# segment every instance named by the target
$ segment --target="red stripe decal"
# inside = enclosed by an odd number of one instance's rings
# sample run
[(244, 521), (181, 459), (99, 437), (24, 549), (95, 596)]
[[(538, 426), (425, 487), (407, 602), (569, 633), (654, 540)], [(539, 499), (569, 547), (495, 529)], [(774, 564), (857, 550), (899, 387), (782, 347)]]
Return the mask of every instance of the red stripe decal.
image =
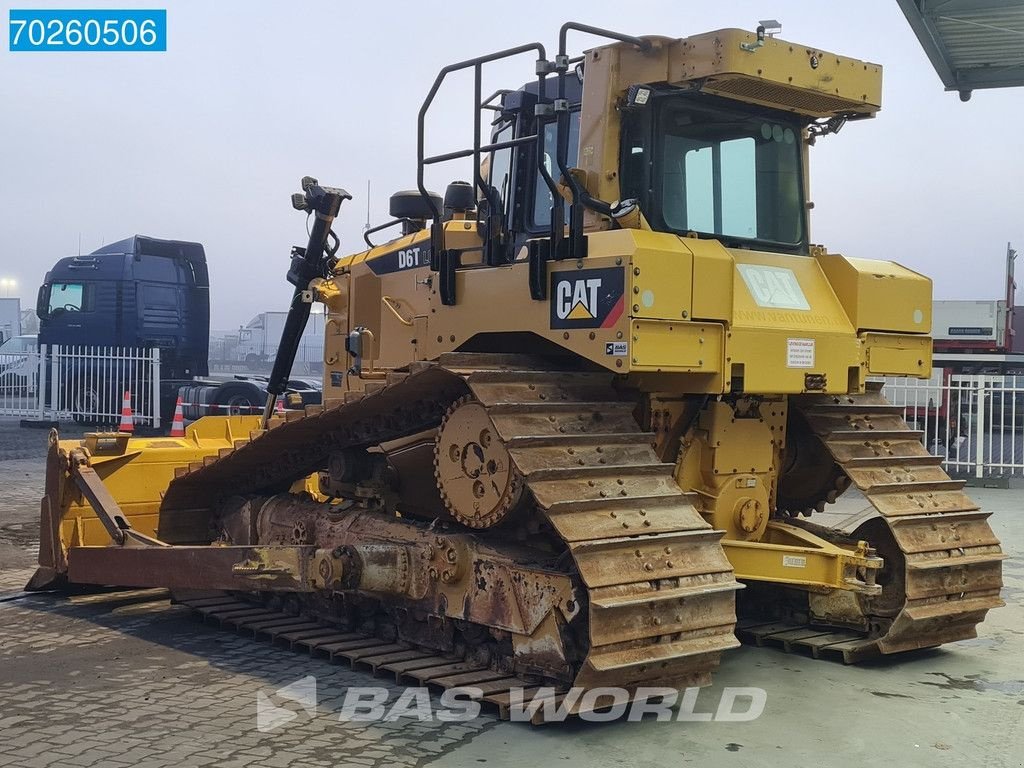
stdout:
[(624, 296), (620, 296), (618, 300), (600, 326), (602, 328), (608, 328), (612, 327), (616, 324), (623, 312), (624, 306)]

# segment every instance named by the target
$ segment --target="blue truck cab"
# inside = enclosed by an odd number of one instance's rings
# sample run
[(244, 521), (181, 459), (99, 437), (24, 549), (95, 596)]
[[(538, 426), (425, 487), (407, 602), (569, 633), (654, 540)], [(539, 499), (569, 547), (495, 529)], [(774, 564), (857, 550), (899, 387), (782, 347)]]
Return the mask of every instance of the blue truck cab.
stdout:
[(138, 234), (103, 247), (87, 255), (63, 258), (48, 272), (38, 294), (36, 313), (39, 318), (39, 345), (160, 348), (161, 378), (173, 380), (208, 375), (209, 320), (209, 279), (204, 248), (200, 243), (157, 239)]
[[(116, 423), (123, 393), (118, 377), (125, 369), (116, 362), (103, 359), (103, 347), (160, 349), (159, 401), (162, 422), (170, 422), (179, 395), (183, 402), (186, 422), (205, 415), (261, 413), (266, 397), (266, 377), (237, 375), (226, 380), (209, 378), (209, 278), (204, 247), (198, 243), (135, 235), (100, 248), (90, 254), (60, 259), (48, 272), (37, 296), (38, 343), (51, 353), (54, 345), (73, 349), (90, 348), (99, 354), (84, 359), (73, 356), (62, 362), (58, 401), (47, 404), (72, 413), (76, 420), (91, 423)], [(320, 390), (300, 380), (288, 381), (288, 392), (297, 394), (301, 405), (320, 402)]]

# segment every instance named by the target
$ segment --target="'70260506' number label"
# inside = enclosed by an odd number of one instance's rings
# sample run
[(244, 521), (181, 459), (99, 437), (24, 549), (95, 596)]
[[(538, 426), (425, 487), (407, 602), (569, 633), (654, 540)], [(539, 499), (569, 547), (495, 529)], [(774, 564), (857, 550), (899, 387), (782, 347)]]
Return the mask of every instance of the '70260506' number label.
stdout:
[(78, 52), (91, 51), (166, 51), (166, 10), (84, 9), (10, 9), (9, 14), (9, 50), (13, 52), (54, 51)]

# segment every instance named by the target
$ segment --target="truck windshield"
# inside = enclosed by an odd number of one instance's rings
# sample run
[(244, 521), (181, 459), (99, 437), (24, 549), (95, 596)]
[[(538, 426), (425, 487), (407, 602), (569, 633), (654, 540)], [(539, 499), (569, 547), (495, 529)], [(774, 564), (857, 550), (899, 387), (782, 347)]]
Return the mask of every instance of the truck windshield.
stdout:
[(68, 311), (72, 312), (87, 311), (91, 308), (88, 304), (89, 292), (83, 283), (55, 283), (50, 287), (49, 296), (48, 314), (52, 315), (57, 311)]
[[(683, 233), (693, 232), (728, 240), (749, 240), (771, 245), (802, 247), (805, 241), (801, 159), (800, 124), (783, 116), (758, 115), (722, 107), (699, 104), (682, 96), (662, 98), (655, 126), (650, 214), (661, 229)], [(637, 153), (637, 146), (625, 150)]]

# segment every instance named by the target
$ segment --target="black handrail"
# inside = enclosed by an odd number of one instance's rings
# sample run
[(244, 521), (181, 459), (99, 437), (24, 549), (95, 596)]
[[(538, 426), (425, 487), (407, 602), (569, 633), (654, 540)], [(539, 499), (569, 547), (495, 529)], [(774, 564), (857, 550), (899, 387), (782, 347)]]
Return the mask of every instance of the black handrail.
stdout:
[[(440, 210), (425, 187), (424, 172), (426, 165), (469, 156), (473, 157), (475, 189), (487, 199), (488, 223), (488, 238), (485, 250), (485, 263), (494, 264), (499, 262), (498, 246), (503, 242), (503, 219), (499, 197), (491, 185), (483, 180), (480, 171), (481, 146), (480, 142), (481, 112), (500, 92), (482, 100), (482, 66), (487, 63), (533, 51), (538, 55), (538, 82), (543, 94), (543, 83), (546, 72), (546, 51), (541, 43), (529, 43), (449, 65), (439, 72), (419, 111), (417, 129), (417, 187), (432, 213), (431, 236), (431, 268), (440, 271), (443, 261), (450, 263), (444, 256), (443, 224)], [(474, 132), (472, 149), (429, 157), (425, 156), (425, 119), (440, 87), (449, 74), (469, 68), (474, 69)], [(442, 303), (454, 304), (454, 280), (441, 279)], [(542, 132), (539, 141), (543, 140)]]
[[(586, 255), (586, 242), (583, 236), (583, 209), (587, 206), (606, 214), (611, 210), (608, 204), (589, 195), (571, 174), (568, 164), (569, 119), (570, 109), (566, 99), (566, 74), (571, 64), (580, 61), (580, 57), (570, 59), (566, 53), (567, 37), (571, 30), (635, 45), (643, 51), (651, 50), (649, 40), (575, 22), (567, 22), (560, 28), (558, 54), (553, 63), (547, 60), (544, 46), (539, 43), (530, 43), (448, 65), (439, 72), (419, 111), (417, 127), (417, 187), (432, 214), (431, 235), (431, 270), (444, 272), (439, 282), (442, 304), (455, 304), (453, 266), (459, 261), (445, 255), (443, 223), (439, 207), (425, 187), (424, 170), (427, 165), (473, 156), (475, 189), (486, 198), (487, 238), (484, 246), (485, 264), (496, 265), (505, 257), (501, 247), (506, 243), (504, 218), (499, 194), (482, 176), (480, 170), (481, 153), (528, 144), (534, 140), (538, 172), (552, 194), (550, 242), (545, 252), (538, 250), (531, 257), (531, 295), (537, 299), (545, 298), (546, 290), (542, 283), (543, 261), (549, 258), (580, 258)], [(483, 109), (501, 111), (490, 102), (510, 91), (500, 90), (483, 100), (481, 90), (482, 68), (484, 64), (529, 52), (537, 52), (538, 105), (535, 109), (536, 134), (480, 146), (481, 113)], [(460, 150), (427, 157), (425, 153), (425, 119), (440, 87), (449, 74), (469, 68), (474, 69), (474, 133), (472, 149)], [(553, 114), (556, 127), (555, 161), (560, 173), (571, 193), (568, 249), (562, 247), (565, 231), (565, 203), (557, 183), (544, 165), (544, 142), (545, 128)], [(546, 76), (553, 73), (557, 76), (557, 95), (552, 106), (547, 104)]]
[[(400, 224), (405, 225), (415, 225), (422, 230), (422, 226), (420, 222), (406, 217), (398, 218), (365, 230), (363, 234), (363, 238), (368, 247), (373, 248), (377, 246), (369, 238), (370, 235)], [(407, 231), (402, 234), (409, 234)]]
[[(556, 162), (562, 177), (571, 192), (572, 200), (570, 206), (570, 237), (567, 258), (574, 259), (586, 256), (583, 234), (583, 202), (597, 203), (570, 173), (568, 165), (569, 120), (570, 114), (565, 93), (565, 81), (570, 61), (567, 52), (567, 37), (569, 31), (577, 31), (635, 45), (642, 51), (650, 51), (651, 45), (649, 40), (575, 22), (567, 22), (560, 28), (558, 53), (555, 59), (555, 71), (557, 75), (557, 94), (555, 104), (557, 137), (556, 146)], [(552, 247), (556, 241), (556, 231), (560, 237), (564, 229), (564, 203), (559, 195), (554, 195), (551, 224)], [(552, 248), (556, 258), (561, 258), (561, 252)], [(606, 206), (595, 206), (603, 210)]]
[(492, 104), (492, 103), (496, 98), (503, 97), (508, 94), (514, 92), (510, 89), (499, 89), (491, 94), (487, 99), (483, 101), (481, 106), (486, 109), (499, 112), (502, 111), (502, 107)]
[[(478, 150), (482, 153), (500, 150), (506, 148), (510, 148), (527, 144), (535, 140), (535, 135), (526, 136), (480, 146)], [(439, 155), (435, 155), (424, 159), (424, 165), (428, 165), (466, 157), (473, 155), (475, 149), (468, 149), (455, 151)]]
[(567, 35), (569, 31), (577, 31), (628, 43), (635, 45), (645, 52), (651, 49), (650, 41), (642, 38), (575, 22), (567, 22), (560, 27), (559, 40), (559, 55), (566, 55)]

